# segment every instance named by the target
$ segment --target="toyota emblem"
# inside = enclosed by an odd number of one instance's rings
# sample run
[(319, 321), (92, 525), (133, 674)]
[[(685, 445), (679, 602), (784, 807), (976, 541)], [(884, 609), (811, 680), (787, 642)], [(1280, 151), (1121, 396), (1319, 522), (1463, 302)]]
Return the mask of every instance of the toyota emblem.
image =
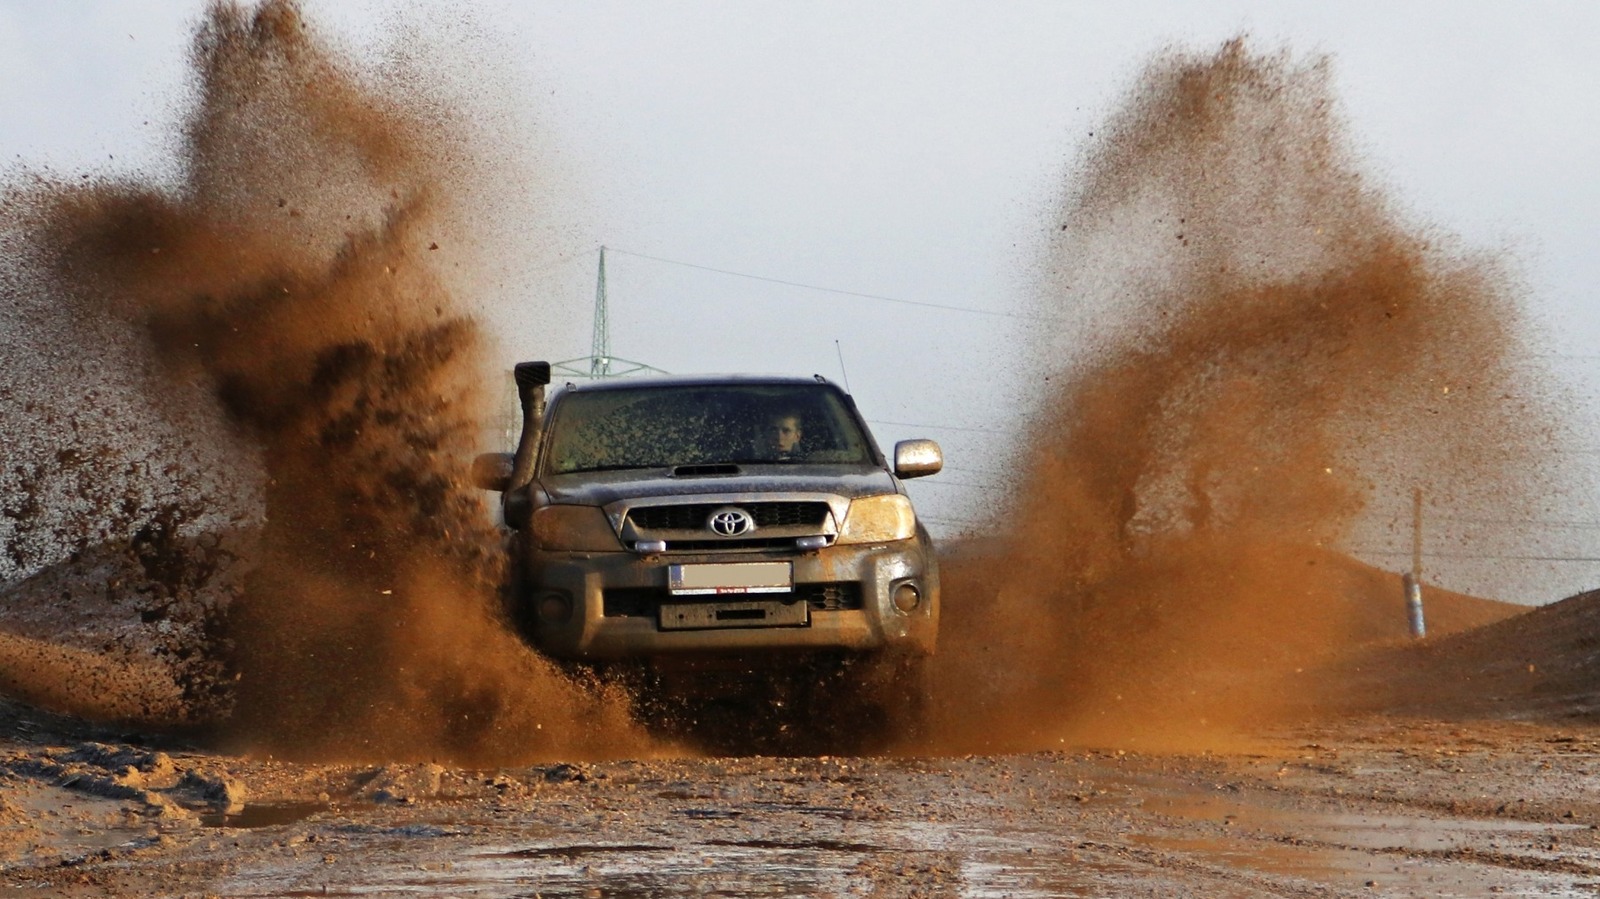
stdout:
[(753, 530), (755, 526), (752, 516), (747, 512), (738, 508), (729, 507), (715, 510), (708, 518), (707, 525), (712, 532), (724, 537), (737, 537), (748, 533)]

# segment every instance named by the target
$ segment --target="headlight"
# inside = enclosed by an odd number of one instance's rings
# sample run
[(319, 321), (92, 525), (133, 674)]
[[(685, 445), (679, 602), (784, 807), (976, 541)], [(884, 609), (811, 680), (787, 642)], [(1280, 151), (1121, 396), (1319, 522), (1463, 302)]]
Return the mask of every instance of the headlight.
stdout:
[(532, 518), (532, 532), (539, 546), (544, 549), (574, 551), (620, 551), (622, 547), (602, 510), (595, 506), (553, 505), (536, 510)]
[(836, 544), (888, 542), (910, 539), (915, 533), (915, 516), (909, 499), (898, 493), (852, 499)]

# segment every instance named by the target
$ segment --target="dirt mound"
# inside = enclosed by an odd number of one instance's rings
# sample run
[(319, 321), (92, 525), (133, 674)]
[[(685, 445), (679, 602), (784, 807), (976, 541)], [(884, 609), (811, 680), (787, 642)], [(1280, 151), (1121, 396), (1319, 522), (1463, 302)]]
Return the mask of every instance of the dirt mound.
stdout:
[(1415, 646), (1391, 647), (1363, 655), (1336, 668), (1330, 675), (1349, 684), (1341, 699), (1350, 708), (1460, 717), (1600, 721), (1600, 591), (1591, 591), (1462, 633), (1433, 638)]
[[(36, 656), (32, 671), (23, 670), (21, 656), (11, 653), (0, 667), (0, 675), (16, 682), (70, 680), (69, 659), (85, 664), (91, 655), (100, 657), (92, 665), (101, 669), (122, 663), (142, 670), (140, 681), (160, 681), (183, 694), (181, 699), (157, 704), (141, 702), (110, 718), (141, 721), (152, 726), (190, 724), (226, 712), (223, 659), (207, 650), (216, 645), (227, 607), (243, 592), (248, 560), (260, 539), (254, 530), (184, 534), (173, 519), (158, 516), (137, 530), (132, 538), (89, 546), (21, 581), (0, 588), (0, 632), (60, 650), (53, 665)], [(78, 700), (108, 711), (112, 700), (87, 694)], [(70, 708), (71, 698), (63, 695), (47, 706), (58, 709)], [(168, 718), (151, 718), (156, 709)]]
[(38, 708), (98, 721), (151, 727), (174, 727), (189, 718), (191, 705), (173, 677), (171, 667), (157, 659), (126, 653), (81, 650), (45, 641), (0, 633), (0, 695), (20, 700)]
[[(1004, 717), (952, 716), (943, 729), (961, 746), (976, 738), (984, 747), (1034, 745), (1052, 729), (1057, 737), (1094, 742), (1185, 744), (1222, 739), (1230, 725), (1283, 714), (1297, 714), (1342, 692), (1343, 675), (1330, 676), (1328, 667), (1374, 646), (1392, 646), (1409, 640), (1409, 621), (1400, 577), (1328, 549), (1263, 541), (1246, 546), (1231, 540), (1223, 547), (1185, 541), (1157, 547), (1109, 600), (1092, 603), (1045, 589), (1031, 597), (1008, 600), (1060, 604), (1042, 611), (1033, 626), (994, 613), (1005, 604), (995, 572), (1010, 570), (1016, 559), (992, 554), (994, 547), (957, 549), (947, 555), (943, 578), (950, 596), (943, 621), (963, 657), (973, 653), (978, 663), (941, 667), (941, 693), (970, 697), (970, 707), (1008, 708), (1024, 700), (1051, 703), (1054, 716), (1027, 723)], [(1428, 627), (1435, 636), (1460, 633), (1521, 614), (1525, 607), (1425, 587)], [(1007, 667), (1020, 645), (1034, 657), (1055, 653), (1044, 674)], [(1213, 562), (1224, 551), (1232, 564), (1221, 570)]]

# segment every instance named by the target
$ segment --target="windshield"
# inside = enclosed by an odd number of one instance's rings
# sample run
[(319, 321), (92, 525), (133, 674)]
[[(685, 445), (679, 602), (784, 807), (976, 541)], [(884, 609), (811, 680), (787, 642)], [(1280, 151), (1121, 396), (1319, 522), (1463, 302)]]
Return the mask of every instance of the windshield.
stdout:
[(545, 472), (555, 474), (618, 469), (729, 463), (871, 463), (867, 439), (837, 389), (821, 384), (761, 384), (665, 385), (568, 393), (551, 410)]

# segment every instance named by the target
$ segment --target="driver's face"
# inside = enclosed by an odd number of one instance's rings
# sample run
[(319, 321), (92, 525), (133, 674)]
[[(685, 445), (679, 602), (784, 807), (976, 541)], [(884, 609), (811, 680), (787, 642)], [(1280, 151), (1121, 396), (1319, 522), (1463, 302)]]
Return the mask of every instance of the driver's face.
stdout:
[(798, 419), (790, 416), (773, 419), (767, 426), (766, 435), (768, 444), (775, 450), (779, 452), (792, 452), (797, 446), (801, 438), (802, 433)]

